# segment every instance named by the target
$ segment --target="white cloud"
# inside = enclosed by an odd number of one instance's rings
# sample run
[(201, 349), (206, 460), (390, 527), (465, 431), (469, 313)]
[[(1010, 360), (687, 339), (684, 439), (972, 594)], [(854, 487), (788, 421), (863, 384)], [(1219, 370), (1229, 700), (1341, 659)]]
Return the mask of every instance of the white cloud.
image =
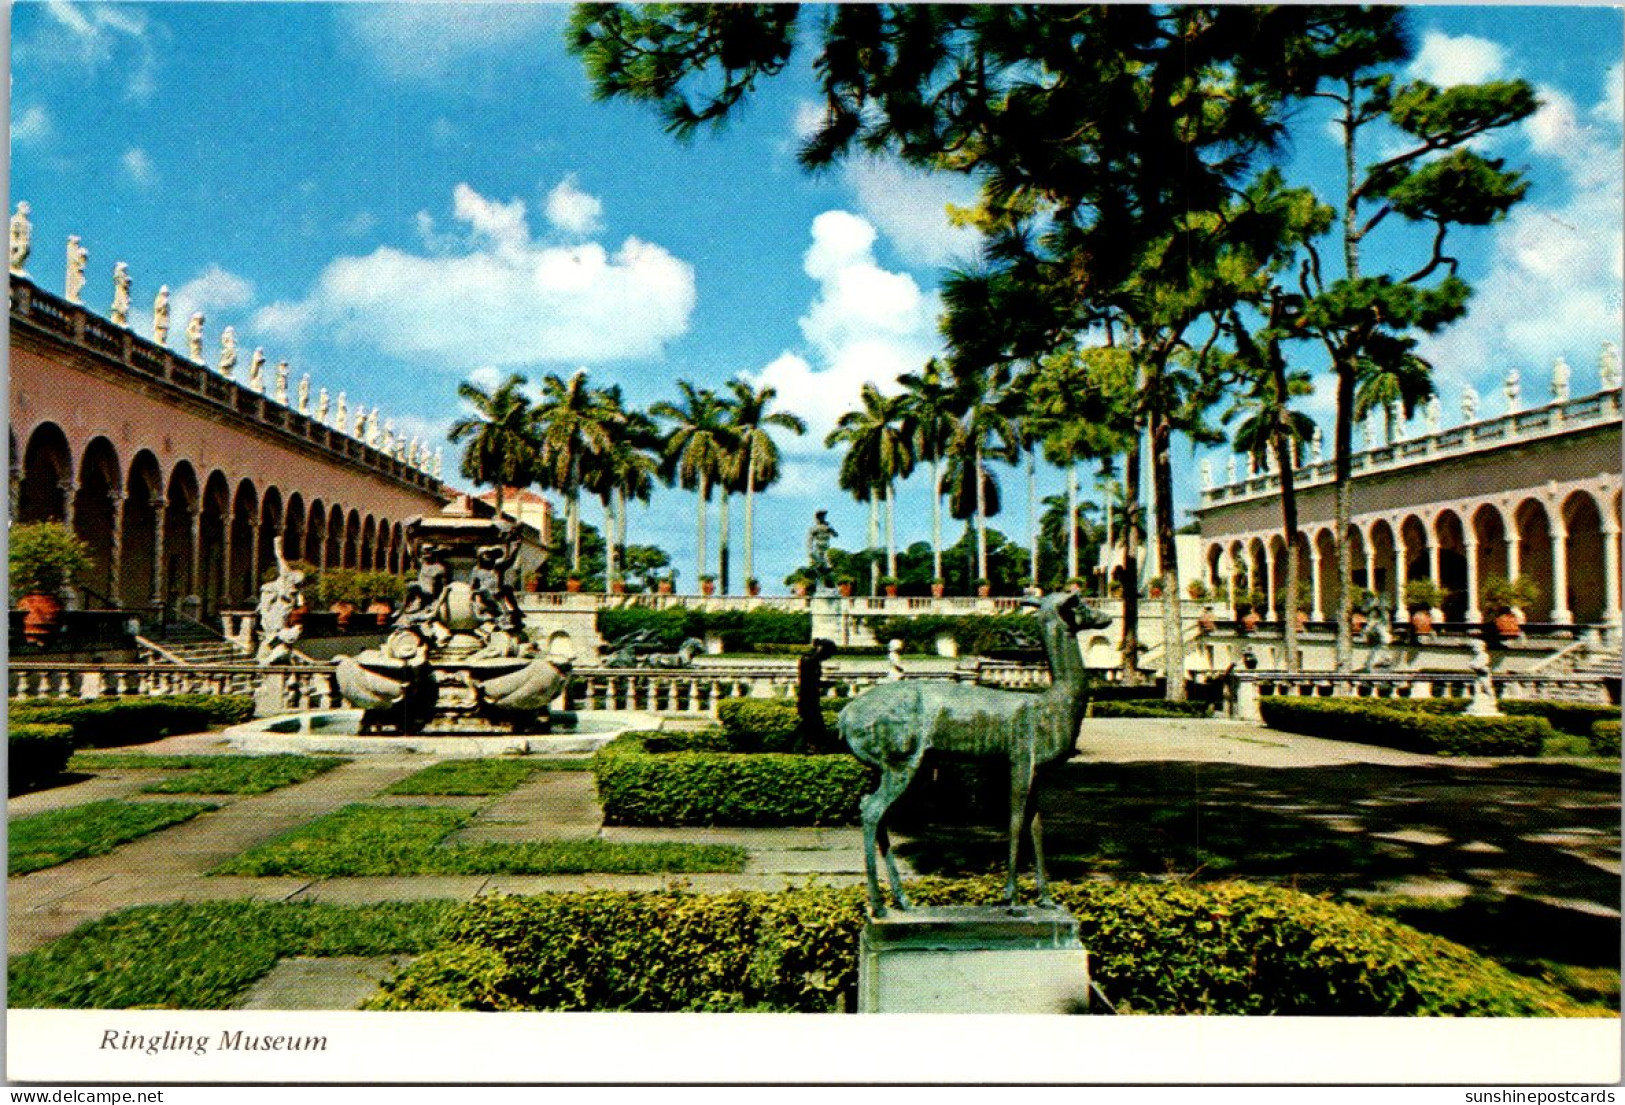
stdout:
[(155, 93), (158, 59), (154, 39), (158, 36), (141, 8), (120, 4), (77, 4), (62, 0), (52, 0), (44, 6), (49, 20), (40, 22), (38, 31), (28, 40), (17, 45), (18, 57), (57, 67), (69, 65), (91, 76), (105, 71), (120, 74), (126, 98), (145, 102)]
[[(1523, 123), (1523, 134), (1535, 152), (1549, 158), (1567, 179), (1566, 195), (1523, 202), (1493, 232), (1489, 275), (1477, 282), (1469, 316), (1437, 337), (1424, 340), (1421, 351), (1435, 363), (1473, 382), (1485, 396), (1495, 394), (1508, 368), (1516, 365), (1525, 378), (1525, 395), (1545, 396), (1545, 378), (1554, 359), (1563, 355), (1575, 369), (1574, 394), (1596, 387), (1595, 364), (1602, 341), (1618, 339), (1622, 325), (1622, 289), (1625, 285), (1625, 174), (1621, 160), (1622, 137), (1619, 120), (1609, 121), (1594, 110), (1588, 123), (1570, 98), (1555, 88), (1539, 88), (1543, 107)], [(1499, 412), (1492, 403), (1485, 413)]]
[(797, 101), (792, 119), (792, 130), (796, 140), (801, 143), (812, 137), (823, 124), (826, 117), (826, 108), (821, 102), (810, 100)]
[(883, 270), (872, 255), (877, 232), (869, 221), (845, 211), (829, 211), (818, 216), (812, 224), (812, 243), (804, 256), (804, 269), (819, 285), (819, 293), (798, 323), (808, 346), (806, 353), (786, 351), (751, 377), (755, 384), (775, 386), (781, 403), (807, 420), (810, 432), (804, 437), (785, 439), (788, 450), (806, 453), (823, 451), (823, 439), (843, 412), (853, 407), (863, 384), (870, 381), (886, 392), (896, 391), (896, 376), (919, 369), (941, 346), (934, 327), (939, 305), (936, 295), (923, 293), (910, 275)]
[(1593, 108), (1593, 113), (1599, 121), (1617, 126), (1625, 122), (1625, 63), (1615, 63), (1610, 69), (1606, 77), (1603, 96)]
[(956, 174), (930, 173), (909, 169), (890, 159), (868, 159), (851, 163), (846, 171), (847, 180), (855, 191), (861, 212), (884, 233), (905, 261), (919, 265), (941, 266), (975, 257), (981, 236), (973, 229), (951, 225), (945, 209), (949, 203), (962, 207), (975, 207), (978, 197), (973, 180)]
[(140, 187), (146, 188), (156, 183), (158, 177), (156, 169), (149, 155), (141, 147), (135, 147), (128, 150), (122, 155), (120, 163), (126, 174), (133, 183)]
[(180, 320), (176, 330), (184, 328), (185, 322), (194, 312), (201, 311), (208, 317), (218, 312), (238, 310), (252, 304), (255, 288), (252, 282), (212, 262), (195, 277), (174, 290), (171, 301), (173, 318)]
[(368, 211), (360, 211), (343, 224), (341, 230), (346, 236), (359, 237), (367, 236), (378, 224), (378, 218)]
[(482, 4), (414, 3), (348, 4), (338, 6), (336, 19), (366, 59), (386, 76), (403, 81), (429, 81), (470, 72), (471, 68), (528, 43), (542, 46), (562, 27), (569, 10), (562, 5), (507, 3)]
[(11, 135), (14, 142), (23, 143), (35, 143), (49, 139), (54, 133), (54, 124), (48, 111), (41, 105), (32, 105), (18, 112), (12, 123)]
[(584, 192), (577, 187), (573, 177), (566, 177), (547, 195), (546, 214), (549, 221), (554, 227), (578, 236), (589, 235), (601, 229), (602, 203), (598, 198)]
[(1506, 49), (1493, 41), (1469, 35), (1453, 37), (1435, 30), (1424, 33), (1422, 44), (1408, 70), (1409, 75), (1442, 87), (1464, 84), (1475, 84), (1501, 78), (1506, 72), (1508, 57)]
[(338, 257), (329, 263), (304, 301), (270, 305), (255, 319), (261, 327), (293, 338), (315, 326), (328, 327), (340, 340), (369, 345), (391, 355), (464, 371), (472, 349), (497, 369), (560, 360), (591, 362), (658, 355), (662, 344), (684, 333), (696, 298), (693, 269), (657, 245), (629, 237), (613, 252), (597, 242), (552, 247), (532, 240), (522, 200), (500, 203), (460, 183), (453, 195), (453, 216), (464, 232), (440, 234), (427, 212), (418, 215), (419, 230), (431, 248), (429, 257), (385, 246), (364, 257)]

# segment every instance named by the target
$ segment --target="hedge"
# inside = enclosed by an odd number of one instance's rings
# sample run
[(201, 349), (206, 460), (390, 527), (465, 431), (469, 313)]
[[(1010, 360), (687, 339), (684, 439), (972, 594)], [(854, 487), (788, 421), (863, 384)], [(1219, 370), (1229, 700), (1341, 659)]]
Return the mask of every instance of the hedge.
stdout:
[(1593, 723), (1589, 737), (1592, 751), (1595, 755), (1618, 757), (1621, 753), (1621, 720), (1599, 720)]
[(996, 615), (926, 615), (915, 617), (892, 616), (875, 619), (870, 628), (878, 641), (902, 640), (905, 651), (935, 653), (937, 637), (945, 635), (953, 639), (961, 655), (988, 655), (1011, 652), (1010, 635), (1016, 634), (1035, 642), (1031, 651), (1039, 651), (1041, 639), (1036, 615), (1021, 612)]
[[(729, 750), (744, 753), (798, 753), (805, 750), (806, 743), (801, 733), (801, 724), (796, 703), (785, 699), (733, 698), (718, 703), (717, 712)], [(831, 699), (821, 708), (826, 732), (833, 734), (838, 730), (837, 716), (845, 701)]]
[(253, 698), (245, 695), (176, 695), (161, 697), (110, 697), (87, 700), (30, 700), (10, 702), (9, 712), (12, 723), (65, 724), (72, 727), (75, 745), (80, 748), (108, 747), (150, 742), (165, 736), (203, 731), (213, 726), (237, 724), (253, 717)]
[(1210, 703), (1202, 701), (1100, 701), (1090, 703), (1089, 716), (1095, 718), (1161, 718), (1208, 717), (1211, 711)]
[(709, 825), (745, 826), (822, 825), (850, 824), (856, 820), (859, 798), (871, 788), (867, 768), (850, 757), (681, 751), (654, 755), (647, 735), (631, 733), (621, 735), (594, 755), (593, 772), (606, 824), (660, 826)]
[(1526, 699), (1500, 699), (1498, 704), (1503, 714), (1510, 716), (1543, 717), (1559, 732), (1585, 737), (1592, 735), (1594, 724), (1599, 721), (1620, 721), (1620, 707), (1587, 703)]
[(20, 723), (14, 721), (9, 725), (8, 776), (10, 793), (15, 794), (31, 789), (62, 774), (75, 749), (72, 726), (66, 724)]
[[(864, 890), (851, 887), (702, 895), (678, 891), (557, 893), (525, 897), (481, 897), (449, 918), (447, 939), (388, 981), (367, 1008), (386, 1010), (528, 1010), (630, 1012), (724, 1011), (834, 1012), (855, 1007), (858, 936), (864, 922)], [(1155, 1014), (1395, 1016), (1611, 1016), (1613, 1011), (1580, 1005), (1546, 983), (1522, 977), (1456, 944), (1361, 910), (1288, 889), (1236, 883), (1208, 885), (1091, 883), (1051, 884), (1056, 900), (1076, 915), (1095, 979), (1120, 1012)], [(966, 880), (919, 880), (910, 886), (919, 904), (998, 902), (1001, 877)]]
[(1522, 717), (1455, 717), (1436, 707), (1391, 705), (1394, 700), (1372, 700), (1283, 696), (1264, 696), (1259, 704), (1264, 723), (1276, 729), (1336, 740), (1347, 740), (1423, 753), (1447, 755), (1537, 756), (1545, 739), (1554, 733), (1544, 718)]
[(768, 609), (713, 611), (694, 609), (650, 609), (639, 607), (601, 609), (596, 616), (597, 632), (608, 642), (642, 631), (651, 631), (665, 647), (675, 649), (686, 638), (704, 638), (709, 635), (719, 636), (726, 651), (747, 651), (759, 644), (807, 645), (811, 638), (811, 614)]

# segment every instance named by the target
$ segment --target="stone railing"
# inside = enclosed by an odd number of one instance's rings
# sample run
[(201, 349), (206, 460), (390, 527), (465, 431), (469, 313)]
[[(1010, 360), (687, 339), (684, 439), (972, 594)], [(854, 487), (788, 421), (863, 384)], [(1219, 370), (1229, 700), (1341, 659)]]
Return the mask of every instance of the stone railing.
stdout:
[(337, 462), (365, 469), (375, 475), (439, 497), (443, 492), (441, 482), (426, 471), (298, 410), (252, 389), (90, 312), (87, 308), (45, 292), (26, 278), (10, 275), (10, 310), (13, 329), (43, 331), (94, 354), (103, 363), (110, 363), (145, 382), (204, 406), (211, 416), (225, 423), (246, 422), (298, 441)]
[[(1353, 477), (1401, 469), (1516, 441), (1530, 441), (1578, 429), (1621, 423), (1621, 391), (1613, 389), (1535, 408), (1524, 410), (1357, 452), (1350, 459)], [(1201, 490), (1202, 507), (1280, 493), (1280, 473), (1261, 472)], [(1326, 459), (1294, 469), (1294, 485), (1300, 493), (1311, 487), (1332, 482), (1334, 475), (1334, 461)]]
[(11, 664), (8, 671), (8, 696), (17, 700), (62, 698), (93, 699), (105, 696), (162, 696), (186, 694), (257, 694), (268, 673), (282, 679), (286, 708), (298, 710), (342, 706), (330, 666), (318, 665), (266, 669), (251, 665), (40, 664), (23, 662)]
[[(654, 609), (697, 609), (711, 611), (768, 609), (803, 613), (810, 609), (810, 599), (804, 596), (770, 596), (663, 594), (611, 594), (583, 591), (579, 592), (529, 592), (518, 595), (523, 610), (572, 612), (594, 612), (605, 609), (635, 608)], [(840, 598), (843, 614), (857, 617), (984, 614), (1012, 612), (1022, 610), (1021, 599), (1010, 597), (943, 596), (850, 596)]]
[[(1258, 701), (1265, 695), (1317, 697), (1400, 698), (1474, 698), (1477, 679), (1471, 674), (1431, 672), (1391, 673), (1368, 673), (1237, 671), (1228, 676), (1225, 697), (1228, 715), (1239, 720), (1262, 721)], [(1612, 701), (1607, 680), (1597, 677), (1575, 676), (1543, 676), (1527, 673), (1491, 676), (1497, 698), (1538, 699), (1606, 704)]]

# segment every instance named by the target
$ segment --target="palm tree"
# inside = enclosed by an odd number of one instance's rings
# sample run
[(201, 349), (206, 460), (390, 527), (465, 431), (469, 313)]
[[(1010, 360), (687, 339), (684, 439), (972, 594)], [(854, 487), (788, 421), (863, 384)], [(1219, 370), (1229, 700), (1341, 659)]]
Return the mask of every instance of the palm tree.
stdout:
[(1418, 406), (1433, 396), (1432, 365), (1410, 350), (1415, 341), (1406, 338), (1404, 348), (1385, 358), (1362, 357), (1357, 360), (1357, 386), (1354, 405), (1354, 419), (1361, 422), (1377, 409), (1383, 411), (1387, 443), (1392, 443), (1394, 439), (1396, 412), (1402, 410), (1405, 420), (1413, 417)]
[(532, 432), (530, 403), (523, 391), (525, 377), (513, 374), (489, 392), (482, 390), (471, 380), (458, 385), (458, 394), (473, 410), (474, 414), (454, 422), (447, 436), (453, 444), (469, 439), (460, 467), (461, 475), (478, 483), (496, 485), (496, 515), (503, 516), (505, 486), (521, 486), (532, 483), (538, 445)]
[(952, 389), (945, 383), (939, 363), (934, 358), (929, 360), (920, 374), (905, 374), (899, 377), (905, 431), (910, 438), (916, 457), (931, 464), (933, 580), (943, 579), (941, 542), (942, 463), (955, 430), (955, 415)]
[(731, 429), (735, 437), (745, 500), (744, 568), (747, 584), (755, 579), (754, 558), (754, 498), (757, 491), (766, 489), (778, 480), (780, 454), (769, 428), (776, 426), (802, 436), (808, 429), (803, 420), (790, 413), (770, 409), (778, 394), (771, 385), (757, 389), (744, 379), (729, 380), (732, 399), (728, 404)]
[(650, 414), (673, 423), (663, 442), (662, 476), (669, 483), (674, 483), (697, 492), (697, 577), (706, 575), (707, 546), (707, 507), (713, 486), (724, 475), (727, 458), (733, 450), (731, 435), (725, 422), (725, 410), (717, 395), (709, 389), (697, 388), (689, 381), (679, 380), (677, 385), (681, 398), (680, 405), (661, 400), (651, 407)]
[[(1018, 445), (1017, 430), (1005, 412), (1001, 382), (996, 373), (974, 373), (961, 371), (956, 378), (956, 404), (962, 412), (948, 450), (958, 465), (948, 472), (957, 511), (971, 506), (976, 528), (978, 578), (988, 579), (987, 519), (998, 514), (1000, 509), (997, 481), (986, 467), (991, 460), (1013, 461)], [(962, 513), (952, 513), (955, 518), (967, 517)]]
[(571, 570), (580, 570), (580, 493), (586, 481), (587, 467), (610, 448), (618, 411), (606, 403), (604, 394), (587, 385), (587, 372), (582, 368), (566, 379), (550, 374), (542, 380), (542, 397), (532, 414), (537, 440), (538, 475), (543, 487), (561, 492), (566, 502), (567, 539), (571, 547)]
[(652, 422), (640, 412), (625, 410), (620, 387), (616, 384), (601, 392), (603, 409), (610, 416), (605, 423), (611, 434), (608, 446), (584, 472), (583, 488), (599, 497), (604, 513), (604, 536), (606, 552), (606, 588), (618, 577), (618, 552), (625, 547), (628, 504), (630, 498), (648, 502), (658, 463), (651, 451), (655, 441)]
[[(913, 470), (915, 459), (911, 437), (904, 426), (905, 405), (901, 396), (885, 396), (871, 383), (864, 383), (860, 393), (860, 409), (844, 413), (824, 442), (828, 448), (846, 442), (848, 449), (841, 466), (841, 486), (871, 505), (871, 549), (877, 544), (876, 517), (879, 503), (883, 500), (886, 510), (886, 547), (887, 575), (895, 577), (897, 573), (893, 493), (896, 480), (907, 477)], [(876, 563), (871, 570), (872, 577), (878, 575)]]

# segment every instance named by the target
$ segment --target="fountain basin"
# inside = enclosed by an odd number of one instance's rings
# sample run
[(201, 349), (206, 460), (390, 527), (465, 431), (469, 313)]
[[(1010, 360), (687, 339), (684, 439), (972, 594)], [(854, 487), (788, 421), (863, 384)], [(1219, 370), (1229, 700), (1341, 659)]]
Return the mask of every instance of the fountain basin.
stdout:
[(414, 753), (459, 758), (520, 754), (591, 753), (626, 731), (662, 729), (663, 721), (657, 715), (635, 711), (577, 711), (577, 723), (571, 731), (531, 735), (519, 733), (377, 735), (360, 733), (362, 709), (336, 708), (270, 716), (225, 729), (222, 734), (230, 748), (246, 753), (341, 754)]

